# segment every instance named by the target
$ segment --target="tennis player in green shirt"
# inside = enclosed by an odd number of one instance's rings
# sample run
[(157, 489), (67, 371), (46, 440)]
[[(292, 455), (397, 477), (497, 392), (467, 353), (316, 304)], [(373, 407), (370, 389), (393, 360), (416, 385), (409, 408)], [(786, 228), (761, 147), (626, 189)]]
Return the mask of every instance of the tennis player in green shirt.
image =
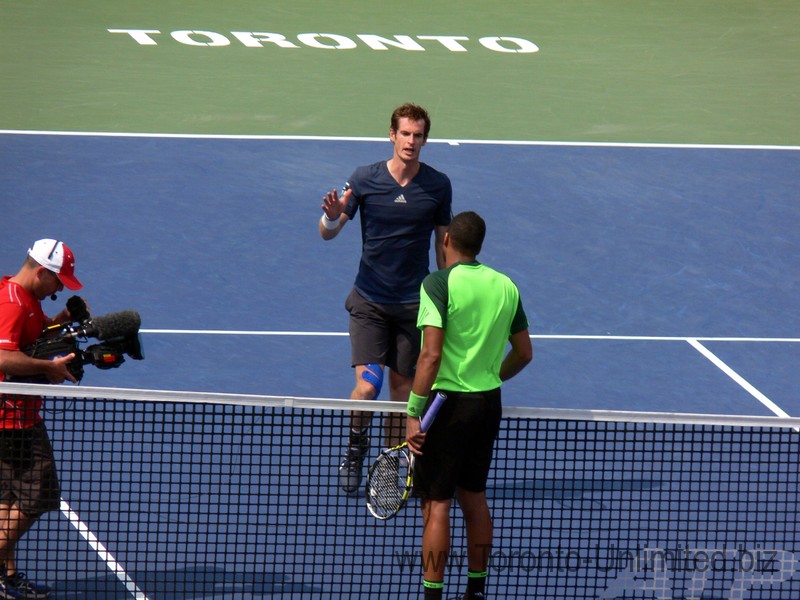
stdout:
[[(491, 516), (485, 493), (494, 444), (501, 421), (501, 383), (519, 373), (532, 359), (533, 354), (526, 317), (516, 285), (505, 275), (478, 262), (476, 258), (481, 249), (486, 229), (484, 220), (474, 212), (468, 211), (455, 215), (444, 238), (445, 268), (426, 277), (422, 284), (417, 326), (422, 330), (423, 342), (407, 410), (407, 440), (410, 448), (417, 456), (414, 477), (414, 494), (421, 498), (423, 522), (422, 554), (424, 570), (424, 600), (440, 600), (443, 594), (445, 562), (450, 546), (450, 509), (453, 496), (458, 499), (466, 523), (468, 566), (467, 590), (463, 600), (483, 600), (493, 533)], [(419, 421), (426, 404), (436, 391), (446, 392), (447, 398), (427, 433), (420, 432)]]

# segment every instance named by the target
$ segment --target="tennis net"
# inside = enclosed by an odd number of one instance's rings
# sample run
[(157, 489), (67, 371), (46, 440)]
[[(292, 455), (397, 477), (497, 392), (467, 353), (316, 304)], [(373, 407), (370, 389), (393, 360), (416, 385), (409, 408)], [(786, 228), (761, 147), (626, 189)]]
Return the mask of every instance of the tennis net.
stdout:
[[(0, 384), (0, 393), (46, 394), (43, 414), (56, 453), (62, 490), (61, 510), (45, 514), (18, 545), (18, 565), (33, 580), (50, 585), (54, 598), (308, 598), (389, 599), (421, 597), (422, 564), (433, 559), (420, 553), (421, 518), (414, 498), (397, 518), (383, 523), (370, 516), (362, 494), (347, 496), (337, 488), (337, 475), (351, 410), (402, 411), (397, 404), (324, 399)], [(494, 519), (495, 541), (489, 553), (489, 598), (685, 598), (762, 598), (796, 600), (800, 595), (800, 522), (800, 419), (518, 408), (506, 408), (488, 491)], [(467, 569), (463, 522), (454, 507), (452, 550), (446, 568), (448, 599), (463, 593)], [(381, 450), (373, 444), (370, 460)]]

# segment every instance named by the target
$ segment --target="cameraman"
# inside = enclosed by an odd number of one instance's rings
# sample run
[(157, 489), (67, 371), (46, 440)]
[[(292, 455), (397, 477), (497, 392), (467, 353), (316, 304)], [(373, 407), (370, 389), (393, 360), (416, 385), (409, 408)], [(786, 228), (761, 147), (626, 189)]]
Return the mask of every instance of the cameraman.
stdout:
[[(15, 551), (17, 542), (42, 513), (60, 508), (60, 490), (52, 448), (40, 414), (42, 399), (37, 396), (2, 394), (0, 406), (0, 598), (47, 599), (49, 590), (30, 581), (16, 568)], [(51, 360), (31, 358), (20, 349), (36, 341), (47, 325), (72, 321), (70, 313), (66, 308), (50, 320), (42, 311), (41, 301), (66, 287), (74, 291), (83, 287), (74, 274), (75, 257), (63, 242), (52, 239), (42, 239), (33, 244), (22, 267), (15, 276), (4, 276), (0, 284), (0, 381), (8, 376), (44, 375), (51, 383), (76, 382), (66, 364), (76, 356), (72, 354)]]

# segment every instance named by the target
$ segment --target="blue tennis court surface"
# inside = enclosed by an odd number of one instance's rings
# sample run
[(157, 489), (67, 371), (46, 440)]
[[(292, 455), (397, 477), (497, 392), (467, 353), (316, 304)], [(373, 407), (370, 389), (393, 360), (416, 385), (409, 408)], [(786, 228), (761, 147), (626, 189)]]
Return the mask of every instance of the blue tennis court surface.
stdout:
[[(486, 216), (489, 232), (481, 260), (510, 274), (520, 287), (534, 334), (535, 363), (505, 388), (505, 405), (748, 415), (800, 414), (798, 276), (800, 210), (796, 204), (800, 155), (792, 150), (521, 145), (430, 142), (424, 159), (452, 176), (455, 211), (473, 209)], [(345, 398), (352, 385), (344, 299), (352, 284), (361, 244), (356, 226), (328, 244), (318, 239), (317, 222), (323, 191), (341, 184), (355, 165), (372, 161), (390, 151), (385, 141), (2, 135), (0, 139), (0, 189), (13, 227), (6, 232), (0, 258), (10, 273), (33, 240), (46, 236), (62, 238), (74, 249), (85, 295), (96, 315), (130, 308), (141, 312), (146, 359), (105, 372), (87, 366), (84, 386)], [(351, 577), (367, 538), (386, 550), (374, 579), (391, 582), (376, 593), (391, 599), (393, 585), (416, 586), (413, 543), (399, 533), (415, 526), (417, 515), (409, 510), (401, 522), (383, 529), (370, 520), (360, 498), (337, 497), (318, 508), (309, 526), (296, 526), (311, 481), (332, 487), (341, 440), (329, 432), (308, 437), (323, 441), (324, 452), (297, 450), (299, 463), (229, 457), (212, 467), (197, 459), (217, 442), (183, 432), (183, 447), (165, 432), (169, 421), (156, 421), (145, 434), (125, 425), (125, 412), (96, 421), (90, 449), (54, 433), (70, 511), (49, 515), (39, 527), (54, 532), (53, 544), (84, 572), (109, 573), (99, 577), (67, 577), (56, 567), (38, 567), (62, 598), (81, 598), (87, 589), (104, 598), (154, 597), (329, 598), (329, 577)], [(627, 461), (610, 448), (603, 464), (587, 461), (601, 446), (589, 444), (579, 459), (566, 450), (559, 430), (560, 447), (542, 450), (522, 471), (499, 473), (489, 492), (500, 514), (493, 588), (501, 595), (519, 580), (536, 576), (537, 588), (555, 596), (690, 598), (760, 598), (792, 588), (797, 559), (777, 537), (775, 522), (736, 522), (748, 514), (777, 515), (772, 499), (727, 488), (723, 468), (768, 469), (761, 453), (746, 461), (730, 442), (705, 448), (686, 463), (678, 456), (657, 474), (625, 472)], [(301, 561), (274, 570), (217, 564), (226, 553), (287, 559), (281, 552), (297, 543), (294, 533), (306, 534)], [(694, 562), (715, 553), (731, 573), (721, 581), (675, 567), (675, 555)], [(683, 474), (707, 463), (717, 487), (697, 497)], [(317, 556), (327, 518), (346, 524), (347, 534)], [(741, 562), (760, 550), (768, 553), (778, 571), (746, 570)], [(84, 409), (70, 403), (47, 417), (57, 432)], [(277, 486), (244, 487), (247, 474), (263, 469), (280, 480)], [(239, 448), (245, 438), (260, 437), (261, 417), (226, 441)], [(656, 446), (638, 455), (636, 465), (654, 464), (666, 449)], [(783, 471), (771, 485), (796, 490), (796, 473)], [(148, 467), (148, 456), (177, 453), (177, 463)], [(111, 453), (131, 470), (105, 471), (104, 462)], [(87, 495), (86, 475), (104, 483), (98, 496)], [(666, 552), (671, 563), (654, 578), (646, 576)], [(617, 529), (616, 542), (579, 532)], [(212, 421), (223, 437), (229, 417), (222, 413)], [(109, 568), (109, 556), (126, 568), (125, 579)], [(216, 515), (215, 508), (226, 502), (236, 517)], [(670, 493), (683, 494), (688, 503), (673, 507)], [(560, 477), (557, 464), (568, 464), (575, 476)], [(532, 529), (538, 534), (536, 547), (525, 538)], [(797, 507), (784, 490), (781, 504)], [(670, 522), (650, 512), (668, 510)], [(714, 527), (730, 533), (707, 537)]]
[[(789, 150), (564, 146), (428, 143), (424, 159), (452, 176), (455, 211), (475, 209), (487, 218), (489, 232), (481, 260), (509, 273), (521, 288), (534, 336), (536, 355), (533, 365), (507, 387), (507, 404), (760, 414), (764, 404), (684, 341), (694, 337), (789, 414), (799, 414), (797, 359), (800, 317), (795, 309), (800, 286), (797, 270), (800, 247), (797, 236), (800, 153)], [(86, 295), (96, 315), (131, 308), (142, 314), (147, 360), (109, 372), (87, 371), (85, 385), (345, 397), (352, 388), (344, 300), (353, 280), (361, 244), (356, 226), (329, 244), (321, 241), (316, 229), (322, 193), (344, 181), (353, 168), (390, 152), (384, 141), (191, 139), (78, 136), (2, 135), (0, 185), (12, 227), (5, 235), (1, 259), (12, 270), (32, 240), (45, 236), (64, 238), (74, 248)]]

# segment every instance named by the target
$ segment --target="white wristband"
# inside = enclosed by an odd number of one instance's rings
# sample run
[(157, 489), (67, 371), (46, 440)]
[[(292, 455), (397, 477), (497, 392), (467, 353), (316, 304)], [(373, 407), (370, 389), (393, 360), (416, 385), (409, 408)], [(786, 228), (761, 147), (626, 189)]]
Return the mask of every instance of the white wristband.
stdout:
[(328, 218), (326, 214), (323, 213), (321, 220), (323, 226), (328, 230), (335, 230), (338, 226), (339, 222), (337, 218), (337, 220), (332, 220)]

